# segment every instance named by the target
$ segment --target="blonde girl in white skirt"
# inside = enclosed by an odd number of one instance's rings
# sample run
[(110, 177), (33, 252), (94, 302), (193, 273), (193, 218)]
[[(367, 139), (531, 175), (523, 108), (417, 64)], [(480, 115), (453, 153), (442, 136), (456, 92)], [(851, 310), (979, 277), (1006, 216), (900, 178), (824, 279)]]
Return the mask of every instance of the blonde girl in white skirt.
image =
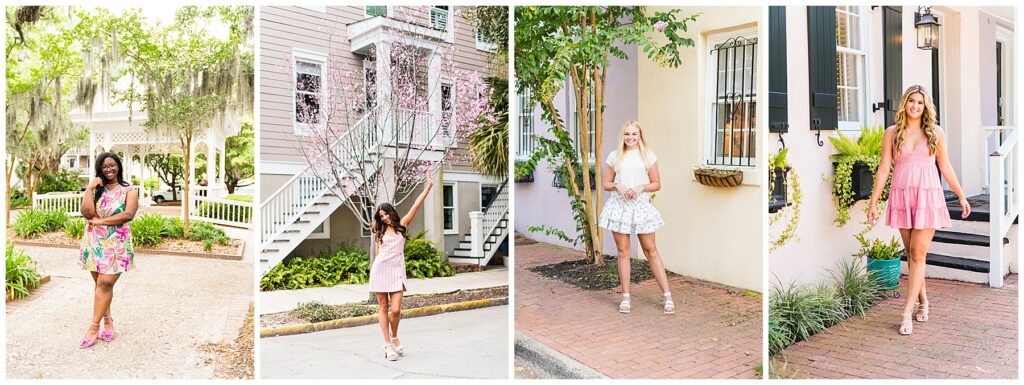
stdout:
[(607, 156), (603, 180), (603, 190), (612, 192), (602, 211), (599, 220), (600, 227), (611, 231), (618, 250), (618, 258), (617, 262), (623, 298), (619, 306), (619, 313), (629, 313), (631, 309), (630, 296), (630, 234), (637, 234), (640, 244), (664, 296), (664, 314), (673, 314), (675, 310), (662, 260), (656, 245), (655, 231), (664, 224), (660, 214), (653, 205), (649, 194), (660, 190), (660, 177), (656, 155), (648, 148), (640, 123), (631, 119), (622, 126), (618, 148)]

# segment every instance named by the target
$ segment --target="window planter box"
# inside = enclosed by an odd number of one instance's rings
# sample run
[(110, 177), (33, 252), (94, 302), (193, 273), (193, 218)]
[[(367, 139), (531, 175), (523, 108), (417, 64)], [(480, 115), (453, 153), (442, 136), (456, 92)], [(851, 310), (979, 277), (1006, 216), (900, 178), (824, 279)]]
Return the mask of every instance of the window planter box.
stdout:
[[(552, 186), (556, 188), (567, 188), (566, 180), (568, 179), (568, 175), (563, 168), (559, 167), (557, 172), (555, 174), (552, 182)], [(595, 170), (593, 164), (590, 167), (590, 189), (592, 190), (596, 189), (596, 177)], [(582, 171), (577, 170), (578, 175)], [(581, 188), (583, 186), (577, 186)]]
[(787, 176), (792, 167), (774, 169), (772, 175), (773, 181), (772, 185), (773, 189), (770, 194), (768, 213), (774, 213), (791, 204), (787, 200), (788, 195)]
[(718, 187), (735, 187), (742, 184), (743, 176), (743, 172), (738, 169), (734, 169), (730, 170), (726, 169), (706, 168), (695, 168), (693, 171), (695, 179), (700, 183), (707, 186)]
[[(874, 170), (868, 164), (857, 162), (852, 166), (851, 184), (851, 188), (853, 192), (853, 201), (868, 199), (871, 195), (874, 181)], [(834, 170), (838, 163), (839, 162), (833, 162)]]
[(531, 172), (527, 174), (520, 177), (515, 177), (514, 182), (517, 183), (533, 183), (534, 181), (534, 176), (533, 172)]

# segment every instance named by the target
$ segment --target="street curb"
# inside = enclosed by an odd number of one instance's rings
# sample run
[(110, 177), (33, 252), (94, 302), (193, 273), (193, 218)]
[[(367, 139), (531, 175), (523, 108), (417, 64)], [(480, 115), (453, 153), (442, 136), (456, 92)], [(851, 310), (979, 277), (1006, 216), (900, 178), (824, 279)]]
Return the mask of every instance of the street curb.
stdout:
[(528, 336), (520, 331), (515, 331), (515, 360), (524, 360), (551, 375), (550, 379), (609, 379), (609, 377), (558, 351)]
[[(245, 242), (241, 242), (238, 248), (238, 254), (233, 255), (231, 254), (199, 253), (169, 250), (153, 248), (145, 248), (139, 247), (134, 249), (136, 255), (155, 256), (165, 255), (174, 256), (190, 257), (208, 259), (231, 260), (235, 260), (239, 261), (244, 259), (244, 252)], [(52, 243), (38, 242), (23, 240), (14, 240), (15, 246), (44, 247), (70, 249), (80, 249), (79, 245), (72, 245)]]
[[(309, 333), (341, 328), (368, 325), (378, 322), (378, 315), (363, 316), (319, 322), (260, 329), (260, 338)], [(508, 305), (508, 297), (496, 298), (430, 306), (412, 309), (402, 310), (401, 317), (405, 319), (465, 310), (469, 310), (493, 306)]]

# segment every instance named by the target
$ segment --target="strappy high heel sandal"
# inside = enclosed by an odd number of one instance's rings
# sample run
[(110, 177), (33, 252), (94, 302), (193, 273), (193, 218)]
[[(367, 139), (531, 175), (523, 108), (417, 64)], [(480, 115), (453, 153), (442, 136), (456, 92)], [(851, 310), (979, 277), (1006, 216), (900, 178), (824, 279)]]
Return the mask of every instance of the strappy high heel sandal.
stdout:
[[(97, 338), (89, 338), (87, 334), (83, 334), (80, 339), (80, 348), (83, 349), (92, 347), (96, 342)], [(97, 332), (99, 332), (99, 323), (94, 323), (90, 326), (97, 326)]]
[(667, 292), (663, 294), (665, 298), (664, 307), (664, 314), (669, 315), (674, 314), (676, 309), (674, 303), (671, 298), (671, 292)]
[(630, 313), (631, 307), (630, 301), (630, 297), (629, 293), (623, 293), (623, 300), (620, 302), (619, 307), (619, 312), (625, 314), (626, 314)]
[[(116, 331), (107, 331), (104, 325), (104, 330), (99, 333), (98, 338), (106, 342), (111, 342), (116, 336)], [(113, 322), (112, 317), (107, 316), (103, 319), (109, 319), (112, 324)]]
[(910, 335), (913, 330), (913, 321), (910, 313), (904, 313), (899, 332), (902, 335)]
[(389, 343), (384, 345), (384, 350), (385, 358), (390, 361), (395, 361), (398, 359), (398, 355), (394, 349), (394, 347)]
[(391, 340), (392, 347), (399, 356), (404, 356), (405, 352), (404, 348), (400, 343), (398, 339), (398, 337), (392, 337)]
[(928, 314), (929, 310), (929, 302), (918, 303), (918, 311), (915, 316), (918, 322), (926, 322), (929, 318)]

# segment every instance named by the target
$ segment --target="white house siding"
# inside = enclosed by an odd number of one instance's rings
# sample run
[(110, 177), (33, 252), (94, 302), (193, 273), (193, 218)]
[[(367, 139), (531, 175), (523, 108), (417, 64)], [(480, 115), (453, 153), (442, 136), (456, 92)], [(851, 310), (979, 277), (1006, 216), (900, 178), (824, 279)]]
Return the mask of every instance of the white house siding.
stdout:
[[(770, 256), (771, 284), (821, 282), (839, 262), (848, 258), (860, 247), (854, 236), (863, 229), (865, 201), (858, 201), (851, 210), (851, 218), (845, 227), (837, 228), (832, 224), (835, 214), (830, 185), (821, 179), (832, 175), (833, 169), (828, 157), (835, 152), (826, 137), (837, 135), (832, 131), (822, 131), (823, 148), (817, 145), (809, 123), (808, 59), (806, 6), (789, 6), (786, 10), (789, 133), (782, 134), (789, 149), (789, 160), (800, 177), (803, 193), (802, 213), (797, 233), (800, 239), (791, 241)], [(1004, 25), (1012, 29), (1012, 21), (1000, 16), (1007, 14), (1006, 7), (937, 7), (932, 10), (941, 18), (940, 95), (941, 124), (948, 135), (950, 159), (967, 196), (982, 193), (985, 170), (985, 134), (980, 127), (995, 124), (995, 90), (994, 33), (996, 25)], [(932, 90), (931, 53), (917, 48), (913, 16), (918, 7), (902, 7), (903, 37), (903, 88), (918, 83)], [(883, 100), (882, 19), (880, 8), (868, 8), (870, 30), (867, 63), (868, 103)], [(881, 223), (867, 233), (867, 237), (887, 240), (899, 233)], [(872, 113), (868, 105), (867, 116), (869, 125), (883, 125), (883, 111)], [(769, 142), (773, 153), (779, 150), (778, 134), (771, 134)], [(778, 234), (785, 224), (779, 223), (770, 229), (770, 234)]]
[[(663, 67), (641, 55), (639, 60), (638, 95), (639, 120), (644, 126), (646, 135), (659, 159), (662, 187), (654, 202), (667, 224), (658, 231), (658, 244), (667, 269), (680, 274), (759, 292), (762, 288), (763, 233), (762, 218), (766, 209), (762, 189), (764, 169), (764, 151), (758, 143), (756, 167), (744, 168), (744, 184), (731, 188), (707, 187), (693, 179), (692, 168), (704, 164), (708, 102), (704, 96), (711, 84), (705, 84), (707, 57), (712, 48), (707, 42), (709, 34), (730, 33), (761, 26), (762, 7), (681, 7), (684, 16), (702, 12), (695, 22), (688, 24), (690, 36), (696, 40), (696, 47), (681, 49), (682, 66), (675, 68)], [(758, 107), (762, 106), (766, 96), (758, 81), (757, 88)], [(760, 54), (766, 53), (766, 39), (760, 38), (757, 47)], [(670, 8), (651, 7), (647, 13), (664, 12)], [(763, 122), (756, 132), (768, 132)], [(756, 68), (761, 69), (763, 61), (759, 61)]]

